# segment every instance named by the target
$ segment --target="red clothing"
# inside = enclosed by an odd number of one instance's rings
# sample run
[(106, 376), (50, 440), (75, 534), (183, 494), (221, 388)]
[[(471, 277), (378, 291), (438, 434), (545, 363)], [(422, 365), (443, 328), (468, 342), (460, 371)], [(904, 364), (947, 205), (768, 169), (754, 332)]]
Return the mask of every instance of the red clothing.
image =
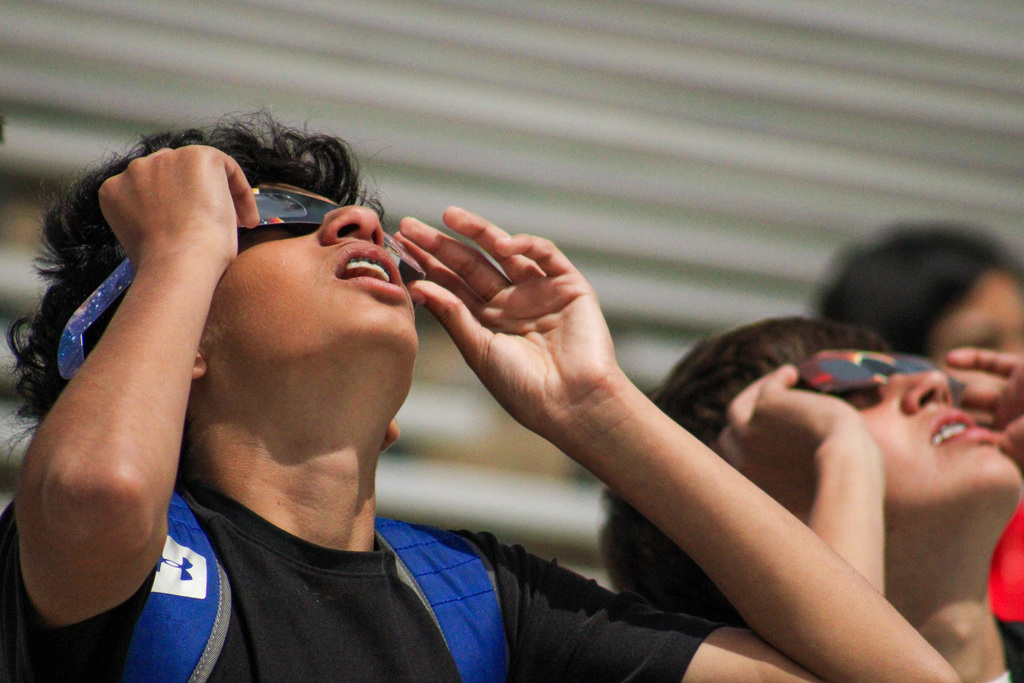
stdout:
[(998, 543), (993, 556), (989, 582), (989, 591), (992, 610), (998, 618), (1004, 621), (1024, 621), (1024, 503), (1017, 508)]

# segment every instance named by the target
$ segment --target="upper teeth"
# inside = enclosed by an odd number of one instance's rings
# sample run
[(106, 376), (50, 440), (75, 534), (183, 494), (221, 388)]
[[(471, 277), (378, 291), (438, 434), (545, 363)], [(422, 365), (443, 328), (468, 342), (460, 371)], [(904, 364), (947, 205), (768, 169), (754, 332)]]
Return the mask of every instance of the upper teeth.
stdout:
[(386, 270), (379, 264), (371, 260), (360, 258), (355, 258), (348, 262), (345, 267), (345, 271), (356, 268), (364, 268), (372, 270), (379, 278), (386, 282), (390, 282), (390, 277)]
[(950, 438), (966, 430), (967, 429), (967, 425), (963, 423), (952, 423), (944, 426), (934, 435), (932, 441), (934, 445), (938, 445)]

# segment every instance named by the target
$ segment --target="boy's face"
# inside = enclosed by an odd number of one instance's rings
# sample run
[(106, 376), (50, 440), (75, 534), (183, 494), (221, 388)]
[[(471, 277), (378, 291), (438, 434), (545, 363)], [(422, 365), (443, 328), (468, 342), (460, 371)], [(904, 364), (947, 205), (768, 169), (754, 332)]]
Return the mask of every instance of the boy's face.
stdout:
[(1021, 283), (1015, 275), (1002, 271), (993, 269), (981, 275), (965, 295), (941, 315), (932, 326), (927, 335), (928, 353), (933, 358), (940, 362), (948, 351), (965, 346), (991, 349), (1014, 354), (1024, 353), (1024, 300)]
[[(1021, 475), (1016, 465), (997, 447), (997, 434), (975, 426), (969, 415), (953, 405), (953, 390), (948, 376), (934, 369), (928, 370), (902, 370), (889, 375), (885, 383), (843, 392), (841, 398), (857, 410), (864, 425), (881, 451), (885, 468), (885, 511), (888, 530), (900, 529), (911, 538), (922, 538), (927, 526), (946, 525), (942, 533), (949, 533), (950, 523), (969, 530), (990, 522), (1002, 529), (1022, 491)], [(805, 517), (813, 506), (818, 485), (818, 473), (815, 460), (769, 451), (768, 462), (755, 456), (745, 458), (744, 473), (796, 514)], [(825, 411), (824, 401), (837, 401), (835, 396), (822, 396), (820, 411)], [(975, 514), (984, 509), (986, 517)], [(763, 466), (750, 465), (760, 461)]]
[(379, 377), (382, 384), (398, 383), (393, 389), (405, 397), (417, 348), (412, 301), (399, 275), (397, 264), (383, 247), (383, 233), (377, 214), (365, 207), (351, 206), (332, 209), (314, 231), (273, 224), (239, 231), (239, 253), (222, 277), (213, 297), (200, 352), (211, 372), (226, 372), (235, 377), (262, 377), (287, 367), (297, 381), (312, 374), (329, 375), (332, 368), (349, 368), (353, 377), (369, 372)]
[(989, 486), (1020, 488), (1020, 477), (1005, 465), (1010, 463), (997, 447), (998, 434), (977, 426), (967, 413), (957, 408), (964, 385), (943, 373), (923, 357), (852, 350), (831, 350), (818, 353), (798, 364), (801, 382), (812, 390), (837, 395), (859, 411), (861, 419), (884, 455), (887, 474), (887, 497), (892, 507), (912, 509), (916, 505), (928, 506), (975, 496), (978, 488)]
[(973, 505), (991, 503), (999, 506), (1001, 499), (1015, 500), (1021, 491), (1021, 475), (1015, 464), (997, 447), (997, 434), (976, 425), (967, 414), (953, 406), (947, 376), (937, 371), (912, 374), (897, 374), (890, 377), (888, 383), (873, 390), (874, 397), (860, 396), (859, 411), (869, 431), (885, 457), (887, 506), (893, 510), (923, 508), (940, 509), (950, 503)]

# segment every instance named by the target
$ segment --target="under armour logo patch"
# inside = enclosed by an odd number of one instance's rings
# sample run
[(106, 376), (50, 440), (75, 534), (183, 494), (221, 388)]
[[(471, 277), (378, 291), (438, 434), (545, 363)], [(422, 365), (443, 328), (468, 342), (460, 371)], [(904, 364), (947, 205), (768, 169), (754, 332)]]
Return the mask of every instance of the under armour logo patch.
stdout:
[(207, 563), (205, 558), (190, 548), (180, 545), (169, 536), (166, 539), (161, 561), (158, 565), (152, 589), (153, 593), (163, 593), (199, 599), (205, 599), (207, 588)]
[(190, 581), (193, 577), (186, 571), (194, 566), (188, 559), (187, 557), (183, 557), (180, 563), (175, 563), (174, 561), (164, 558), (161, 559), (162, 564), (180, 570), (181, 574), (179, 578), (180, 581)]

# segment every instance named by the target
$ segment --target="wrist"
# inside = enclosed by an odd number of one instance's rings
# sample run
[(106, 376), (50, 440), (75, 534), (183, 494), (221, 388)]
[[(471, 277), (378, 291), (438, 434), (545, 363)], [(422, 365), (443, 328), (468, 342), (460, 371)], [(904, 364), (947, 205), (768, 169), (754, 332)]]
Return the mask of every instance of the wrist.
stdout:
[(544, 435), (561, 450), (571, 457), (590, 469), (590, 461), (599, 459), (603, 450), (615, 450), (614, 444), (624, 439), (630, 439), (630, 431), (637, 429), (638, 413), (646, 406), (653, 410), (657, 410), (640, 390), (617, 367), (592, 382), (587, 392), (569, 402), (565, 410), (553, 422), (550, 435)]
[(137, 278), (141, 275), (157, 274), (162, 277), (184, 276), (202, 279), (205, 276), (218, 280), (233, 259), (233, 255), (218, 244), (205, 244), (199, 241), (184, 241), (151, 247), (142, 252), (129, 257)]
[(819, 482), (834, 478), (839, 481), (850, 481), (853, 477), (867, 482), (880, 490), (884, 488), (885, 474), (884, 456), (868, 432), (861, 427), (849, 425), (831, 432), (821, 443), (815, 453)]

